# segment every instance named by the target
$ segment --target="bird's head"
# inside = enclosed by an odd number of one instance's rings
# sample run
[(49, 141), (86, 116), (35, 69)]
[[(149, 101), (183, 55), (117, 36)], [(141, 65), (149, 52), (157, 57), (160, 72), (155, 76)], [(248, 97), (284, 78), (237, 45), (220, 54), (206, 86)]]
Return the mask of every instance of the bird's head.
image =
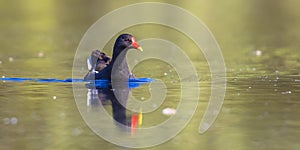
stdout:
[(114, 46), (115, 51), (117, 49), (122, 50), (129, 49), (133, 48), (131, 49), (136, 49), (140, 51), (144, 51), (143, 50), (136, 41), (134, 37), (135, 36), (133, 36), (129, 34), (121, 34), (117, 39)]

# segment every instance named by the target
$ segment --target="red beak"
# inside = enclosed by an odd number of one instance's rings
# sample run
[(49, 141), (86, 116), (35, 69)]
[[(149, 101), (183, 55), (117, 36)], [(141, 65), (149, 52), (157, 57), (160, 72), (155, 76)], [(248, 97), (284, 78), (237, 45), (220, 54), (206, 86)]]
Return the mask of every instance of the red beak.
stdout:
[(144, 51), (143, 50), (135, 40), (133, 36), (132, 38), (132, 42), (131, 47), (140, 51)]

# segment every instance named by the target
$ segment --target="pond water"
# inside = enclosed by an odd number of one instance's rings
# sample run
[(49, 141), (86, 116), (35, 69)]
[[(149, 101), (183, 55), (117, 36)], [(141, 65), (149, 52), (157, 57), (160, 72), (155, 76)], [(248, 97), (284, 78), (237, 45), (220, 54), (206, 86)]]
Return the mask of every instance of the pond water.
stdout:
[[(237, 149), (241, 150), (264, 149), (287, 149), (294, 150), (299, 149), (300, 127), (300, 58), (299, 45), (300, 35), (299, 2), (288, 0), (263, 1), (257, 0), (245, 2), (235, 0), (228, 2), (205, 0), (191, 3), (175, 2), (170, 3), (188, 10), (204, 22), (214, 35), (222, 50), (226, 67), (226, 94), (222, 108), (214, 124), (203, 134), (198, 133), (199, 124), (205, 112), (211, 93), (211, 79), (209, 66), (203, 54), (191, 40), (179, 31), (163, 26), (149, 24), (133, 26), (120, 32), (129, 32), (136, 36), (137, 40), (145, 38), (156, 38), (167, 39), (182, 48), (193, 63), (199, 77), (200, 95), (199, 99), (189, 96), (199, 102), (196, 110), (190, 121), (178, 135), (164, 143), (147, 149), (210, 149), (214, 150), (223, 149)], [(131, 3), (127, 1), (113, 1), (89, 2), (76, 0), (69, 3), (56, 0), (42, 2), (34, 0), (23, 2), (1, 1), (0, 42), (0, 76), (13, 77), (54, 78), (63, 79), (72, 77), (73, 60), (81, 38), (91, 25), (101, 17), (112, 10)], [(115, 145), (98, 136), (85, 122), (80, 113), (77, 105), (82, 103), (82, 108), (90, 110), (87, 104), (88, 90), (83, 83), (76, 83), (80, 88), (82, 99), (75, 99), (72, 83), (5, 82), (0, 81), (0, 88), (0, 149), (131, 149)], [(148, 77), (162, 80), (166, 85), (167, 93), (163, 103), (156, 111), (143, 114), (143, 123), (140, 127), (151, 127), (171, 118), (161, 113), (164, 108), (177, 108), (181, 94), (179, 76), (171, 65), (159, 60), (150, 60), (142, 62), (133, 69), (133, 73), (138, 77)], [(132, 96), (141, 101), (146, 100), (151, 97), (148, 84), (132, 89)], [(115, 36), (105, 46), (105, 52), (111, 54), (110, 50), (114, 41)], [(104, 107), (108, 114), (113, 114), (112, 106), (109, 101)], [(111, 123), (103, 122), (104, 128), (110, 128)], [(126, 114), (129, 119), (134, 113), (127, 110)], [(153, 138), (162, 136), (153, 133)], [(90, 54), (91, 50), (87, 50), (86, 54)], [(80, 61), (85, 65), (85, 59)], [(184, 121), (179, 119), (178, 124)], [(145, 47), (144, 50), (152, 50)]]

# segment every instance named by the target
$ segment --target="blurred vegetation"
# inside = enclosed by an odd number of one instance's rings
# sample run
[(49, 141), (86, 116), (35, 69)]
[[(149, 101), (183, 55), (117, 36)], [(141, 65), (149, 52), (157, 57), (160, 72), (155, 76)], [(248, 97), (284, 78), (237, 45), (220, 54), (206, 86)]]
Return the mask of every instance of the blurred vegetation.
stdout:
[[(16, 0), (8, 1), (1, 0), (0, 3), (1, 12), (0, 29), (1, 33), (0, 38), (0, 59), (3, 67), (8, 61), (8, 57), (27, 60), (18, 63), (22, 63), (22, 67), (18, 68), (16, 64), (4, 66), (9, 69), (14, 66), (17, 70), (27, 68), (32, 71), (42, 69), (41, 72), (70, 75), (70, 71), (72, 66), (72, 61), (78, 44), (83, 35), (90, 25), (107, 13), (119, 7), (138, 2), (147, 2), (145, 1), (98, 1), (70, 0), (65, 1), (51, 0), (46, 0), (42, 2), (37, 0), (17, 1)], [(240, 63), (244, 64), (245, 58), (250, 56), (245, 55), (247, 52), (258, 49), (265, 51), (271, 51), (275, 49), (280, 49), (291, 55), (299, 56), (300, 24), (300, 10), (296, 8), (300, 3), (299, 1), (288, 0), (284, 1), (278, 0), (256, 0), (245, 2), (246, 1), (233, 0), (229, 2), (213, 0), (213, 1), (202, 1), (185, 2), (183, 1), (156, 1), (159, 2), (164, 2), (176, 5), (186, 9), (201, 19), (213, 33), (219, 43), (224, 55), (225, 61), (228, 67), (234, 67), (236, 63)], [(145, 25), (144, 27), (134, 27), (129, 31), (141, 38), (154, 37), (164, 38), (179, 44), (184, 43), (190, 43), (188, 38), (164, 28), (157, 26), (153, 27)], [(67, 66), (70, 70), (63, 73), (57, 70), (48, 70), (42, 68), (50, 68), (54, 66), (58, 67), (62, 66), (63, 71)], [(195, 47), (190, 44), (185, 44), (186, 50), (190, 52), (198, 55), (197, 51), (193, 50)], [(43, 53), (46, 59), (40, 59), (36, 60), (39, 52)], [(116, 20), (117, 23), (123, 20)], [(8, 74), (1, 70), (2, 73)], [(36, 69), (29, 69), (32, 67)]]

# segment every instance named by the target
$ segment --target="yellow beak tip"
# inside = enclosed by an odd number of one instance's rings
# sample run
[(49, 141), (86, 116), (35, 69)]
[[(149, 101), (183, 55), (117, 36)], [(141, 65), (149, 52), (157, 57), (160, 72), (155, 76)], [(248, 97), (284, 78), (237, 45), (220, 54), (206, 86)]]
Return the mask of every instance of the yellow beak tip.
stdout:
[(142, 47), (138, 47), (137, 50), (142, 51), (143, 51)]

